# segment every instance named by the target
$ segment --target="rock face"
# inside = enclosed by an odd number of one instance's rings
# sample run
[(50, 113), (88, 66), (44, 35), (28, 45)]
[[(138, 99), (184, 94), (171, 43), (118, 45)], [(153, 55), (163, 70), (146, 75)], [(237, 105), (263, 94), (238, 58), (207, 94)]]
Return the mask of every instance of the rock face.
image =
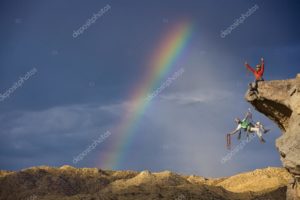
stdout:
[(276, 200), (281, 200), (286, 198), (286, 187), (291, 176), (284, 168), (271, 168), (261, 169), (225, 178), (213, 179), (209, 179), (197, 176), (188, 176), (180, 175), (167, 171), (156, 173), (152, 173), (148, 171), (139, 172), (129, 171), (106, 171), (95, 168), (82, 168), (78, 169), (70, 166), (64, 166), (60, 168), (42, 167), (34, 167), (16, 172), (0, 171), (0, 200), (94, 200), (209, 200), (265, 200), (269, 199)]
[(283, 80), (266, 81), (258, 83), (258, 93), (247, 91), (245, 98), (249, 102), (258, 110), (276, 123), (282, 131), (283, 135), (276, 140), (276, 146), (280, 154), (283, 165), (293, 176), (293, 180), (292, 180), (288, 190), (288, 199), (300, 199), (300, 74), (298, 74), (295, 79)]

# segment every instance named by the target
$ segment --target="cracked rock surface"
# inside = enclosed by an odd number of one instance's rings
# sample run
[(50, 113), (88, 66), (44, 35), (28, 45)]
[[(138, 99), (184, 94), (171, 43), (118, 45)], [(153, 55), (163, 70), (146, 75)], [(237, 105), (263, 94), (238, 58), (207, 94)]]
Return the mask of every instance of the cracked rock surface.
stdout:
[(276, 146), (279, 152), (283, 165), (293, 176), (293, 180), (292, 180), (288, 190), (288, 199), (300, 199), (300, 73), (294, 79), (282, 80), (278, 80), (259, 82), (257, 92), (247, 91), (245, 98), (250, 103), (260, 112), (276, 123), (282, 131), (282, 136), (276, 140)]

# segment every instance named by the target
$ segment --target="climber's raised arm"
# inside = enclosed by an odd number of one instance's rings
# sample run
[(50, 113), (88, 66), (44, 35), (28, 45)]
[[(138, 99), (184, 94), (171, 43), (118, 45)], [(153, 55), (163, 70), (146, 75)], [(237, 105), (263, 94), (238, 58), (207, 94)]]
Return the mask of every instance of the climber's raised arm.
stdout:
[(245, 120), (249, 122), (252, 122), (252, 114), (250, 108), (249, 108), (245, 115), (244, 120), (243, 118), (243, 122)]
[(255, 70), (246, 62), (245, 61), (245, 65), (247, 69), (253, 73), (255, 73)]
[(261, 58), (261, 72), (263, 75), (264, 71), (264, 58)]

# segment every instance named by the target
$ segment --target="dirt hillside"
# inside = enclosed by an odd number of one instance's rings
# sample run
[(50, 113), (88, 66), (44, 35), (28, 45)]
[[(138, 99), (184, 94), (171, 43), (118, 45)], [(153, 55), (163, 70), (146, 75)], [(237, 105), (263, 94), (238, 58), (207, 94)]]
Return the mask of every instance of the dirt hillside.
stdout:
[(131, 171), (106, 171), (95, 168), (74, 168), (70, 166), (65, 166), (58, 168), (54, 168), (43, 166), (26, 169), (16, 172), (0, 171), (0, 200), (55, 200), (59, 199), (64, 200), (139, 200), (154, 200), (158, 199), (171, 200), (190, 200), (195, 199), (204, 200), (213, 199), (218, 200), (241, 199), (282, 200), (286, 198), (286, 187), (291, 176), (284, 168), (266, 168), (240, 174), (230, 177), (211, 179), (198, 176), (188, 176), (176, 174), (168, 171), (153, 173), (146, 171), (139, 172)]

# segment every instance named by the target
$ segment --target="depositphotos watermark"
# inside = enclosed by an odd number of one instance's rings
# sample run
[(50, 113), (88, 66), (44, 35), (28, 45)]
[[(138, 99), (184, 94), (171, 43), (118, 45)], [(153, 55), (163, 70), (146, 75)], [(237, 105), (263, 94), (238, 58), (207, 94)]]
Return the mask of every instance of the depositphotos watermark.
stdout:
[(232, 150), (228, 153), (221, 159), (221, 163), (223, 164), (232, 159), (233, 156), (235, 155), (241, 150), (256, 137), (256, 134), (251, 134), (249, 137), (249, 138), (243, 140)]
[(250, 8), (247, 12), (242, 14), (240, 18), (236, 19), (232, 25), (228, 27), (224, 32), (222, 29), (220, 36), (222, 37), (220, 38), (224, 38), (228, 35), (236, 28), (241, 24), (245, 22), (244, 21), (256, 11), (260, 8), (259, 7), (256, 3), (252, 8)]
[(73, 32), (72, 36), (74, 37), (72, 38), (76, 38), (80, 35), (86, 30), (94, 23), (95, 23), (97, 19), (103, 16), (107, 11), (111, 9), (111, 6), (109, 5), (107, 5), (104, 7), (95, 14), (93, 14), (93, 16), (89, 19), (87, 20), (85, 24), (81, 26), (78, 30), (74, 31)]
[(73, 159), (73, 163), (76, 164), (80, 161), (83, 160), (84, 157), (90, 152), (94, 149), (101, 143), (111, 135), (111, 132), (107, 131), (104, 134), (100, 135), (98, 139), (93, 142), (90, 146), (77, 156)]
[(150, 101), (160, 94), (162, 91), (171, 85), (173, 81), (174, 81), (184, 73), (184, 69), (182, 68), (181, 68), (177, 71), (170, 77), (158, 88), (153, 92), (147, 96), (146, 101)]
[(27, 80), (37, 72), (37, 70), (38, 69), (34, 68), (28, 72), (22, 77), (20, 77), (18, 81), (13, 84), (5, 93), (1, 94), (0, 95), (0, 102), (5, 100), (5, 99), (10, 97), (15, 91), (16, 90), (23, 85), (26, 80)]

